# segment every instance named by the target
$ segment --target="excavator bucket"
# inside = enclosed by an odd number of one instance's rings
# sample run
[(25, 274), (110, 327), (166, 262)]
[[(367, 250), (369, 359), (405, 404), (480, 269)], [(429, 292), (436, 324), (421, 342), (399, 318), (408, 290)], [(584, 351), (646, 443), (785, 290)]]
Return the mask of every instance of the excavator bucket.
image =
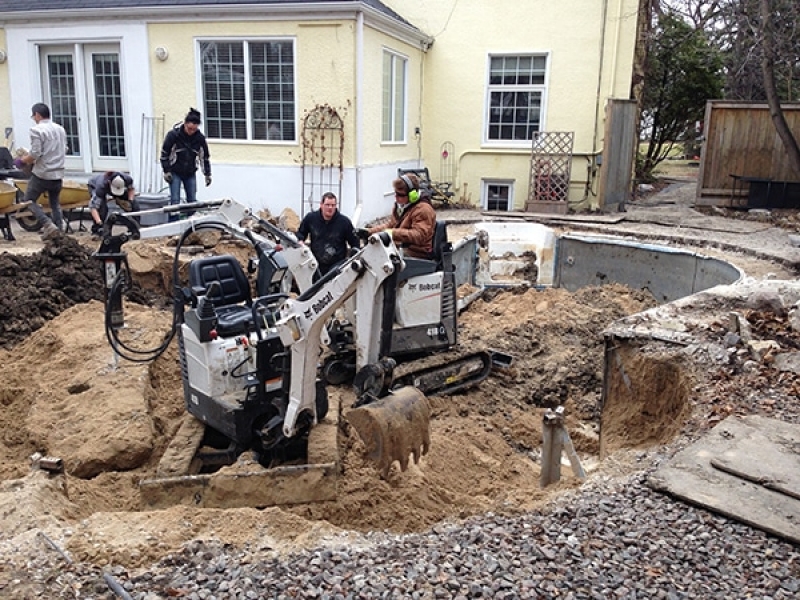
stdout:
[(389, 470), (394, 461), (398, 461), (403, 472), (408, 468), (409, 455), (413, 456), (415, 465), (419, 462), (420, 457), (428, 452), (430, 445), (430, 406), (426, 397), (418, 388), (406, 386), (391, 392), (388, 396), (351, 410), (346, 414), (346, 419), (356, 431), (365, 445), (368, 458), (376, 463), (385, 479), (388, 475)]

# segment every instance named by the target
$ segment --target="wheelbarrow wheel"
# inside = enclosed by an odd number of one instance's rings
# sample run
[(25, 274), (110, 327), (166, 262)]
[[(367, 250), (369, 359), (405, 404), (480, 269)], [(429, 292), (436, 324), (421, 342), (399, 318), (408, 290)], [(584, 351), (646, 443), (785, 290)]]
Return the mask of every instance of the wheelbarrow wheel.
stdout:
[[(41, 227), (37, 220), (31, 213), (27, 215), (15, 215), (16, 220), (22, 229), (26, 231), (33, 232), (38, 231)], [(22, 203), (24, 200), (24, 194), (21, 189), (17, 189), (16, 198), (16, 203)]]
[(34, 232), (38, 231), (41, 227), (36, 218), (32, 215), (25, 216), (16, 216), (16, 220), (22, 229), (29, 232)]

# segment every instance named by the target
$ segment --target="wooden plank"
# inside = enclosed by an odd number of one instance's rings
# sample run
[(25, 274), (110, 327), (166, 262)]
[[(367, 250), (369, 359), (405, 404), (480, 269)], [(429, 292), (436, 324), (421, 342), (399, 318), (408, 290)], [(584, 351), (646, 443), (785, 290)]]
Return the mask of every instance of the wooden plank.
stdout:
[[(800, 543), (800, 501), (795, 496), (795, 492), (800, 491), (798, 475), (800, 471), (800, 425), (757, 416), (743, 418), (729, 417), (698, 441), (678, 453), (654, 472), (648, 482), (653, 488), (673, 495), (689, 503), (703, 507), (795, 543)], [(784, 493), (776, 487), (775, 482), (792, 493)], [(715, 467), (714, 462), (725, 466), (726, 470)], [(744, 473), (745, 478), (733, 473)]]
[(12, 214), (23, 210), (27, 208), (30, 204), (29, 202), (18, 203), (12, 204), (6, 207), (0, 208), (0, 214)]
[(338, 449), (339, 411), (337, 406), (332, 405), (325, 420), (313, 427), (308, 438), (308, 464), (282, 466), (266, 469), (250, 458), (251, 452), (242, 453), (237, 463), (210, 474), (196, 474), (192, 460), (203, 436), (205, 425), (188, 414), (161, 460), (154, 478), (141, 480), (139, 484), (140, 499), (144, 509), (161, 509), (176, 505), (189, 505), (207, 508), (261, 507), (310, 503), (335, 499), (341, 470)]
[(140, 481), (140, 497), (144, 509), (160, 509), (180, 504), (208, 508), (260, 507), (318, 502), (335, 499), (340, 468), (337, 463), (279, 467), (265, 470), (255, 463), (252, 470), (223, 470), (213, 474), (182, 476), (144, 480)]

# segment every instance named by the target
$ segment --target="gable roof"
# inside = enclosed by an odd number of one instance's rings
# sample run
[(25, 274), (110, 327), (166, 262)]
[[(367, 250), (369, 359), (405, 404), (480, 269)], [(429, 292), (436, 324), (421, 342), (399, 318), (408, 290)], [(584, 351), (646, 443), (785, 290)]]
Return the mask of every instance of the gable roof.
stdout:
[(405, 25), (416, 29), (413, 25), (379, 0), (37, 0), (33, 2), (26, 2), (18, 0), (0, 0), (0, 19), (31, 18), (35, 14), (67, 12), (72, 13), (103, 11), (129, 11), (133, 8), (137, 13), (146, 12), (149, 8), (155, 14), (164, 10), (173, 12), (177, 9), (184, 9), (183, 14), (193, 14), (186, 10), (218, 9), (228, 7), (232, 9), (256, 8), (262, 6), (268, 11), (279, 8), (283, 11), (294, 9), (299, 10), (316, 9), (322, 11), (356, 10), (360, 8), (366, 8)]

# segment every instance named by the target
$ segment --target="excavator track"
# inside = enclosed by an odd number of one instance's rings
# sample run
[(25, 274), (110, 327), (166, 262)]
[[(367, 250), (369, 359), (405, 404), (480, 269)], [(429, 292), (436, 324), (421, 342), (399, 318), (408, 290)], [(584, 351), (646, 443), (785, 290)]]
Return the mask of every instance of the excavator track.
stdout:
[(488, 350), (461, 350), (457, 348), (448, 351), (434, 354), (423, 358), (401, 363), (394, 370), (394, 385), (408, 385), (416, 387), (427, 396), (444, 395), (476, 386), (488, 377), (493, 365), (493, 352)]

